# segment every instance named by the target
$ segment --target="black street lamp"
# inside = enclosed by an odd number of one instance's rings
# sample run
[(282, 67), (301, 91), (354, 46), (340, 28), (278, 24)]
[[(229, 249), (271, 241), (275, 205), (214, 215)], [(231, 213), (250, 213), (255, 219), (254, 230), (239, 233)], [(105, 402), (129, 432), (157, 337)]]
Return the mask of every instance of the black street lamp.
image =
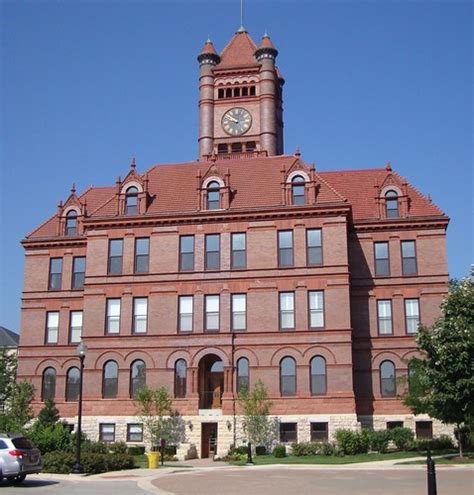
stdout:
[(76, 348), (76, 352), (80, 360), (80, 373), (79, 390), (78, 413), (78, 424), (76, 434), (76, 461), (72, 469), (72, 473), (76, 473), (77, 474), (82, 472), (82, 467), (80, 461), (81, 448), (82, 426), (82, 404), (83, 382), (83, 378), (84, 362), (87, 351), (87, 347), (85, 343), (81, 341)]

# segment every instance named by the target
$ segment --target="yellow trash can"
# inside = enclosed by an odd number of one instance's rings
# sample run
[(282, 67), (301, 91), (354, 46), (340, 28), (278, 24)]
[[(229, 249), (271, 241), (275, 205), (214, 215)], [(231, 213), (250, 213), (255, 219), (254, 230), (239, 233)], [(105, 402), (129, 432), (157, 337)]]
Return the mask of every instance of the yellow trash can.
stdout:
[(158, 451), (150, 451), (152, 452), (147, 452), (146, 455), (148, 459), (148, 468), (153, 469), (155, 469), (159, 467), (160, 459), (160, 452)]

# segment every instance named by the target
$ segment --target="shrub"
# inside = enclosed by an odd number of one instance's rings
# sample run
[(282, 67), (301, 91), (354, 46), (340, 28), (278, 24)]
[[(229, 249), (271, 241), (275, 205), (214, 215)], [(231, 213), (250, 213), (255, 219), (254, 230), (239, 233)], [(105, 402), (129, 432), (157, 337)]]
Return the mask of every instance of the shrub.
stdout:
[(84, 439), (82, 442), (82, 450), (84, 453), (88, 453), (107, 454), (109, 451), (109, 447), (106, 443), (102, 442), (95, 442), (88, 439)]
[(335, 448), (334, 444), (333, 444), (329, 442), (321, 442), (320, 445), (320, 449), (319, 454), (325, 456), (338, 455), (339, 453)]
[(278, 444), (280, 445), (276, 445), (273, 449), (273, 456), (276, 458), (282, 458), (286, 457), (286, 449), (284, 445)]
[(306, 456), (317, 455), (320, 453), (321, 445), (319, 442), (308, 442), (296, 443), (296, 442), (291, 445), (292, 450), (292, 454), (296, 456)]
[(75, 462), (75, 455), (71, 452), (49, 452), (45, 453), (42, 457), (43, 463), (43, 468), (44, 472), (53, 473), (65, 474), (70, 473)]
[(135, 456), (144, 455), (145, 451), (145, 446), (140, 446), (137, 445), (133, 446), (129, 446), (127, 449), (127, 453), (133, 456)]
[(125, 442), (116, 442), (109, 445), (109, 452), (115, 454), (126, 454), (127, 452), (127, 446)]
[(266, 447), (261, 445), (259, 446), (257, 446), (255, 450), (257, 456), (266, 455), (267, 451)]
[(58, 451), (72, 451), (73, 447), (73, 437), (67, 427), (61, 423), (57, 423), (51, 426), (45, 426), (44, 424), (37, 422), (27, 431), (27, 436), (35, 446), (39, 449), (42, 454)]
[(365, 430), (367, 439), (369, 443), (369, 447), (371, 451), (375, 451), (381, 453), (386, 453), (391, 436), (389, 430), (377, 430), (373, 431), (369, 430)]
[(229, 451), (227, 457), (228, 460), (233, 461), (237, 461), (246, 460), (248, 456), (248, 450), (247, 446), (240, 446), (238, 447), (232, 447)]
[(390, 430), (389, 429), (391, 439), (395, 445), (398, 450), (409, 450), (412, 446), (414, 438), (414, 435), (412, 430), (408, 428), (402, 427), (396, 427)]
[(92, 474), (96, 474), (108, 471), (107, 460), (107, 455), (98, 453), (88, 452), (81, 456), (81, 462), (82, 468), (84, 473)]
[(124, 453), (119, 453), (111, 454), (113, 453), (104, 455), (106, 466), (108, 471), (114, 471), (118, 470), (131, 469), (135, 467), (135, 463), (134, 458), (130, 454)]
[(446, 435), (441, 435), (438, 437), (436, 437), (432, 439), (431, 444), (431, 449), (434, 450), (445, 450), (454, 449), (455, 447), (453, 440), (450, 436)]
[(336, 435), (337, 443), (341, 450), (345, 455), (353, 455), (361, 453), (367, 453), (369, 448), (369, 436), (367, 431), (360, 432), (344, 429), (340, 429), (336, 431)]

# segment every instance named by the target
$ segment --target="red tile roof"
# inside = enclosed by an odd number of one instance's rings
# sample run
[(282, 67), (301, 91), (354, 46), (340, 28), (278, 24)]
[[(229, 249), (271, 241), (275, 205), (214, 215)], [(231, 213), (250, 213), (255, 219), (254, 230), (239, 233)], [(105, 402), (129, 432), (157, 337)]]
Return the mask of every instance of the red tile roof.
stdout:
[[(151, 199), (146, 215), (158, 215), (191, 212), (196, 212), (198, 200), (198, 175), (204, 178), (211, 166), (215, 167), (210, 175), (216, 174), (224, 178), (228, 171), (230, 175), (230, 186), (234, 192), (230, 210), (281, 206), (281, 183), (283, 179), (282, 170), (289, 171), (300, 158), (294, 155), (283, 155), (279, 156), (232, 159), (213, 162), (197, 162), (157, 165), (148, 170), (148, 189)], [(317, 200), (317, 205), (343, 203), (351, 206), (354, 221), (378, 219), (378, 209), (375, 199), (375, 184), (381, 185), (391, 171), (384, 168), (316, 172), (315, 179), (319, 186)], [(116, 209), (115, 195), (116, 187), (92, 187), (80, 196), (80, 201), (87, 201), (87, 214), (91, 217), (114, 217)], [(440, 216), (444, 213), (435, 205), (408, 183), (407, 190), (410, 201), (410, 216)], [(27, 238), (49, 237), (56, 236), (57, 213), (33, 231)], [(402, 185), (407, 180), (392, 172)]]
[(254, 42), (247, 32), (243, 31), (244, 32), (237, 32), (220, 54), (221, 58), (221, 62), (217, 65), (217, 69), (228, 68), (234, 68), (237, 66), (241, 66), (258, 65), (254, 55), (257, 48)]
[(262, 39), (258, 47), (258, 49), (265, 48), (269, 48), (276, 49), (273, 43), (270, 38), (266, 33), (262, 38)]
[(218, 55), (217, 54), (217, 53), (212, 42), (213, 41), (207, 40), (202, 49), (200, 53), (201, 54), (207, 54), (209, 53)]

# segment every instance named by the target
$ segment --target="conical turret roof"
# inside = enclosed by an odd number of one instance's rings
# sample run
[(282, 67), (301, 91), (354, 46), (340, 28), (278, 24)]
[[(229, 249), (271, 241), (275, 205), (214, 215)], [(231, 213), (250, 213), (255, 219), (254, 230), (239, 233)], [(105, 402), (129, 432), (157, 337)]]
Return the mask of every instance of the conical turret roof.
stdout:
[(254, 54), (257, 48), (255, 43), (248, 33), (245, 31), (237, 31), (228, 44), (223, 50), (220, 55), (221, 57), (221, 61), (218, 66), (218, 68), (229, 68), (239, 66), (243, 66), (256, 65), (257, 63)]

